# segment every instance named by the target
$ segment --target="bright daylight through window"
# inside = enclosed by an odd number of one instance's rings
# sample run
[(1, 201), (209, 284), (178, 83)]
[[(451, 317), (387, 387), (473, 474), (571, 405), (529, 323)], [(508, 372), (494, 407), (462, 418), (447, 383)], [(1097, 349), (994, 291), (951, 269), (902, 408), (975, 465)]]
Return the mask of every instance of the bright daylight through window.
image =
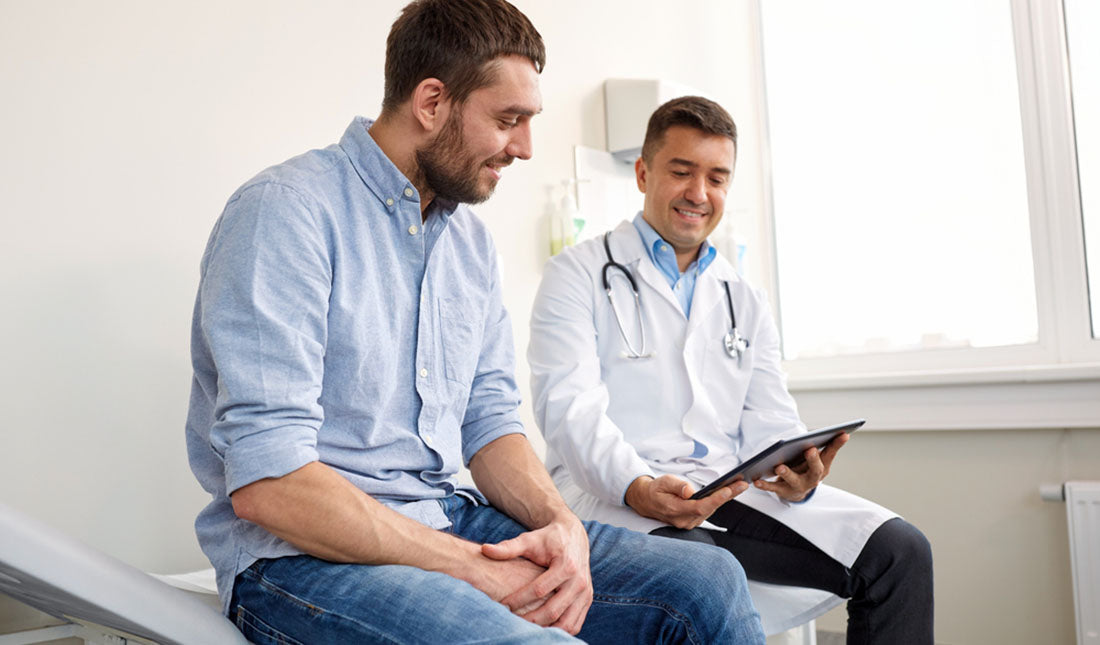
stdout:
[(1071, 77), (1078, 166), (1090, 289), (1092, 333), (1094, 338), (1100, 338), (1100, 49), (1095, 40), (1100, 31), (1100, 4), (1094, 0), (1066, 0), (1065, 8)]
[[(920, 3), (790, 0), (761, 3), (780, 311), (785, 359), (915, 350), (1035, 344), (1038, 339), (1038, 320), (1019, 95), (1010, 3), (999, 0), (926, 0)], [(1092, 233), (1100, 234), (1094, 202)]]

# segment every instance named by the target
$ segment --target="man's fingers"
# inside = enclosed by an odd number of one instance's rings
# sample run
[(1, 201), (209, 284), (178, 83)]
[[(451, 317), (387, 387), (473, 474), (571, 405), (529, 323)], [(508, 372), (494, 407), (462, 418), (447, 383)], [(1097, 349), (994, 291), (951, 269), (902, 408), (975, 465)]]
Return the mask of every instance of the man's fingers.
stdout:
[(494, 544), (483, 544), (481, 548), (482, 554), (492, 559), (499, 560), (510, 560), (521, 556), (526, 552), (527, 548), (526, 540), (524, 538), (525, 534), (521, 534), (520, 536)]
[(512, 610), (516, 615), (523, 617), (527, 614), (537, 609), (545, 603), (547, 599), (538, 599), (518, 609)]
[[(778, 475), (779, 479), (793, 488), (798, 489), (802, 487), (805, 475), (801, 475), (785, 465), (780, 465), (775, 470), (776, 475)], [(811, 459), (807, 459), (808, 464)]]
[(582, 627), (592, 601), (592, 597), (585, 597), (572, 603), (555, 623), (550, 626), (557, 627), (572, 635), (578, 634)]
[(564, 613), (569, 607), (569, 600), (563, 592), (559, 591), (551, 596), (541, 607), (522, 616), (526, 620), (544, 627), (550, 626), (559, 620)]
[(514, 611), (527, 606), (537, 601), (545, 601), (550, 594), (567, 580), (568, 576), (552, 568), (542, 573), (528, 584), (502, 599), (501, 603), (507, 606)]
[(849, 436), (847, 433), (843, 433), (829, 443), (825, 449), (821, 454), (821, 459), (827, 472), (832, 462), (838, 453), (841, 447), (847, 443)]
[(699, 502), (701, 506), (700, 510), (706, 515), (702, 519), (710, 516), (718, 508), (733, 498), (734, 492), (731, 485), (720, 489), (716, 491)]
[(591, 602), (586, 591), (586, 585), (578, 580), (564, 585), (551, 595), (543, 606), (523, 617), (527, 620), (543, 626), (553, 626), (562, 621), (575, 605), (582, 604), (586, 607)]

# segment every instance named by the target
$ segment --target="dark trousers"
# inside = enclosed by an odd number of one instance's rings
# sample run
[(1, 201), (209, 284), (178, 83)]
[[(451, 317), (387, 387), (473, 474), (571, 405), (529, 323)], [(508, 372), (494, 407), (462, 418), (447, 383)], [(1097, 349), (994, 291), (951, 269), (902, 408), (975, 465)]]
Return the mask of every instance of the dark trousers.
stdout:
[(925, 536), (913, 525), (899, 518), (888, 520), (873, 533), (850, 569), (845, 567), (785, 525), (735, 500), (722, 505), (709, 519), (710, 523), (727, 528), (727, 533), (699, 528), (688, 531), (667, 527), (654, 530), (651, 534), (708, 543), (732, 552), (741, 563), (749, 579), (769, 583), (822, 589), (848, 599), (848, 645), (880, 644), (933, 645), (933, 596), (931, 547)]

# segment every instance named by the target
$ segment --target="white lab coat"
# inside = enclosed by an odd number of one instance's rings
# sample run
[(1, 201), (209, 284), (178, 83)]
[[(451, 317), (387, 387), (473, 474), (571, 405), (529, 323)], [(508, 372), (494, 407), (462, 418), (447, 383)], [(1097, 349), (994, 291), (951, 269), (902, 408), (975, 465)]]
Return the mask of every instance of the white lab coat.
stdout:
[[(614, 259), (631, 271), (638, 285), (650, 359), (629, 359), (600, 276), (606, 259), (601, 235), (550, 259), (533, 308), (529, 352), (535, 416), (547, 442), (547, 467), (566, 502), (580, 517), (647, 532), (664, 524), (638, 515), (622, 503), (626, 488), (637, 476), (673, 474), (701, 487), (780, 438), (805, 432), (781, 370), (779, 336), (763, 292), (748, 286), (720, 254), (697, 279), (689, 318), (684, 313), (666, 280), (649, 259), (634, 224), (626, 220), (614, 230), (609, 241)], [(807, 503), (791, 504), (753, 487), (736, 499), (789, 526), (846, 567), (851, 567), (873, 530), (896, 514), (878, 505), (822, 483)], [(789, 593), (763, 614), (783, 610), (765, 629), (773, 633), (808, 620), (842, 601), (828, 592), (785, 588)], [(640, 349), (636, 309), (627, 279), (617, 270), (607, 272), (624, 329), (635, 349)], [(721, 349), (731, 321), (722, 281), (729, 281), (739, 331), (751, 343), (740, 364)], [(705, 456), (691, 459), (696, 440), (709, 448)], [(752, 593), (760, 606), (760, 584)]]

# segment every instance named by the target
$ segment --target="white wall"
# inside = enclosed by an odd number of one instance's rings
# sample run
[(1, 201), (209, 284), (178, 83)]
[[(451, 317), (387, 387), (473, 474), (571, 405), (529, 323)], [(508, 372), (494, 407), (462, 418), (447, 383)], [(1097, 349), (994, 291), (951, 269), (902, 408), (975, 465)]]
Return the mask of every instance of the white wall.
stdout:
[[(373, 115), (380, 104), (385, 35), (404, 0), (291, 2), (238, 1), (173, 3), (0, 0), (0, 196), (1, 408), (6, 415), (0, 450), (0, 499), (141, 568), (174, 572), (207, 566), (192, 533), (192, 520), (207, 500), (187, 468), (182, 432), (190, 381), (188, 335), (198, 262), (209, 231), (229, 193), (258, 170), (305, 150), (336, 141), (353, 114)], [(940, 641), (951, 643), (1069, 642), (1072, 616), (1062, 506), (1041, 504), (1031, 491), (1036, 481), (1100, 475), (1100, 442), (1097, 431), (868, 434), (848, 447), (834, 481), (892, 506), (924, 527), (936, 548)], [(572, 145), (604, 146), (602, 82), (607, 77), (664, 77), (709, 92), (729, 109), (743, 130), (733, 207), (756, 213), (761, 197), (748, 1), (659, 2), (651, 0), (518, 0), (546, 40), (549, 56), (542, 82), (545, 112), (535, 119), (535, 159), (509, 167), (495, 197), (477, 210), (492, 228), (504, 259), (506, 303), (513, 313), (521, 384), (526, 389), (527, 315), (546, 255), (544, 186), (573, 174)], [(0, 598), (0, 633), (27, 626), (34, 618)], [(522, 412), (540, 446), (527, 404)], [(830, 616), (824, 623), (842, 629), (842, 617)], [(991, 623), (998, 638), (986, 638)]]

